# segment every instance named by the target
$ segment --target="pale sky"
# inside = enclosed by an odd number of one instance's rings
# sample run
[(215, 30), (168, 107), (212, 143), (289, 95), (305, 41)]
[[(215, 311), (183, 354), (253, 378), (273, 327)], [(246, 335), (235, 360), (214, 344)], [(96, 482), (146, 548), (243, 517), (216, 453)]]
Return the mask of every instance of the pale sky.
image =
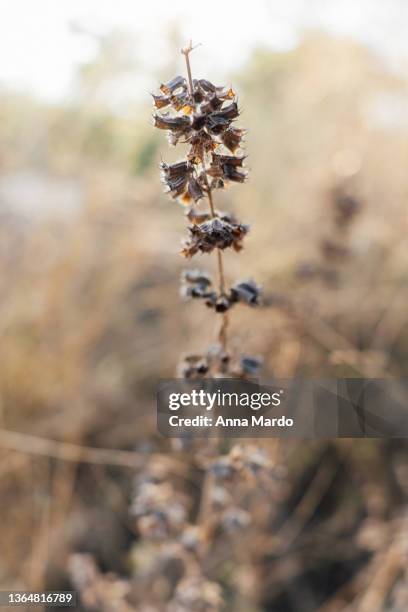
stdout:
[(97, 33), (104, 33), (114, 28), (121, 28), (134, 35), (136, 56), (141, 64), (140, 71), (144, 73), (163, 64), (166, 56), (165, 33), (171, 23), (178, 22), (183, 36), (204, 44), (196, 55), (197, 69), (212, 67), (221, 72), (239, 66), (256, 46), (263, 45), (279, 49), (287, 49), (295, 45), (302, 31), (309, 28), (320, 28), (337, 34), (353, 36), (365, 42), (396, 65), (406, 61), (408, 54), (408, 0), (223, 0), (206, 0), (200, 3), (189, 0), (17, 0), (0, 0), (0, 86), (28, 91), (43, 99), (62, 100), (68, 95), (77, 66), (93, 57), (96, 47), (90, 38), (76, 34), (70, 26), (73, 22)]

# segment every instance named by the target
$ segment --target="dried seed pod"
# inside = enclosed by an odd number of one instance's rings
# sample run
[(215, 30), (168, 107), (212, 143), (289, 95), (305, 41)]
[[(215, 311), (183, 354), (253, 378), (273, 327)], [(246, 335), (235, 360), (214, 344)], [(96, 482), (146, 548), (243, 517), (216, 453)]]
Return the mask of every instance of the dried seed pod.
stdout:
[(191, 97), (187, 91), (183, 91), (183, 93), (175, 95), (170, 96), (170, 101), (171, 105), (176, 112), (182, 111), (183, 115), (191, 114), (193, 110), (193, 107), (191, 103)]
[(229, 310), (232, 305), (232, 303), (228, 297), (224, 295), (220, 295), (222, 296), (218, 297), (214, 305), (215, 311), (219, 313), (223, 313)]
[(221, 166), (225, 164), (231, 165), (237, 167), (242, 167), (243, 163), (247, 156), (241, 156), (221, 155), (213, 153), (212, 156), (212, 160), (215, 165)]
[(242, 183), (246, 180), (247, 176), (247, 174), (243, 172), (238, 171), (235, 166), (229, 164), (225, 164), (221, 167), (223, 168), (224, 176), (225, 180), (234, 181), (232, 182)]
[(202, 131), (206, 124), (206, 116), (200, 113), (196, 114), (194, 114), (192, 122), (192, 129), (196, 131)]
[(221, 179), (223, 183), (228, 180), (236, 182), (244, 182), (247, 176), (246, 172), (241, 172), (236, 168), (241, 168), (245, 159), (244, 155), (240, 157), (221, 155), (212, 153), (212, 162), (207, 173), (215, 179)]
[(190, 379), (197, 378), (202, 378), (208, 373), (209, 369), (209, 365), (207, 360), (205, 356), (196, 354), (186, 354), (183, 358), (178, 367), (178, 375), (182, 378)]
[(186, 161), (183, 161), (168, 165), (162, 161), (161, 165), (162, 171), (166, 178), (174, 179), (180, 176), (187, 178), (190, 174), (192, 170), (192, 167), (190, 163)]
[(193, 175), (194, 167), (189, 161), (182, 161), (168, 166), (165, 162), (161, 162), (162, 176), (162, 181), (167, 187), (173, 198), (179, 197), (184, 204), (188, 204), (192, 199), (196, 202), (201, 199), (204, 195), (201, 185)]
[(262, 359), (258, 357), (246, 356), (242, 356), (240, 360), (240, 367), (243, 375), (254, 376), (258, 375), (263, 363)]
[(246, 130), (235, 128), (230, 128), (221, 134), (221, 141), (224, 145), (227, 148), (233, 153), (241, 147), (242, 140)]
[(216, 86), (212, 84), (209, 80), (204, 79), (200, 79), (198, 80), (194, 80), (194, 86), (196, 87), (203, 92), (204, 95), (207, 95), (209, 93), (214, 93), (216, 90)]
[(188, 193), (190, 197), (191, 198), (196, 202), (197, 202), (202, 198), (204, 197), (204, 193), (202, 188), (198, 180), (193, 177), (191, 177), (188, 183)]
[(170, 98), (166, 96), (160, 95), (151, 94), (153, 98), (155, 108), (160, 109), (167, 107), (170, 103)]
[(196, 269), (187, 269), (182, 272), (182, 281), (193, 284), (198, 284), (205, 287), (209, 287), (212, 283), (211, 276), (207, 272)]
[(190, 612), (194, 611), (207, 612), (220, 612), (223, 606), (222, 596), (222, 592), (220, 587), (217, 583), (206, 580), (204, 576), (199, 574), (192, 576), (188, 576), (182, 579), (177, 586), (174, 597), (168, 605), (168, 612)]
[(157, 115), (157, 113), (154, 117), (154, 127), (165, 130), (169, 130), (173, 132), (182, 134), (189, 132), (191, 128), (191, 124), (190, 119), (186, 116), (174, 117), (167, 115)]
[(188, 159), (197, 164), (203, 162), (205, 153), (211, 152), (217, 147), (217, 143), (212, 139), (211, 135), (204, 130), (197, 131), (192, 131), (186, 139), (186, 143), (190, 144), (190, 150), (187, 155)]
[(199, 285), (191, 286), (193, 285), (182, 285), (180, 289), (180, 293), (183, 298), (190, 299), (190, 298), (197, 299), (205, 299), (207, 304), (211, 303), (216, 301), (217, 297), (216, 293), (214, 291), (210, 291), (206, 289)]
[(223, 103), (223, 99), (214, 94), (209, 100), (202, 104), (201, 103), (200, 109), (203, 114), (209, 114), (217, 110), (221, 107)]
[(209, 116), (214, 117), (220, 117), (229, 121), (229, 122), (238, 117), (239, 116), (239, 112), (238, 107), (236, 102), (233, 102), (218, 111), (215, 111)]
[(193, 256), (196, 252), (209, 253), (217, 247), (222, 250), (231, 246), (237, 251), (242, 250), (242, 241), (249, 229), (249, 226), (241, 224), (227, 222), (217, 218), (215, 218), (203, 223), (189, 226), (190, 236), (190, 240), (186, 242), (182, 252), (184, 256), (189, 257)]
[(254, 280), (245, 280), (247, 281), (242, 281), (234, 285), (231, 289), (231, 296), (230, 298), (232, 302), (242, 302), (247, 304), (251, 306), (258, 306), (260, 303), (261, 290), (260, 286), (256, 284)]
[(213, 136), (217, 136), (221, 134), (229, 127), (230, 121), (224, 117), (214, 114), (216, 113), (212, 113), (206, 117), (206, 127), (209, 133)]
[(167, 96), (174, 93), (177, 89), (187, 90), (187, 83), (185, 78), (181, 76), (177, 76), (172, 79), (166, 83), (161, 85), (160, 90)]
[(204, 299), (207, 301), (216, 301), (216, 293), (211, 288), (212, 281), (210, 276), (204, 272), (200, 272), (199, 270), (187, 270), (183, 272), (182, 276), (181, 295), (186, 298), (193, 298)]
[(188, 187), (188, 183), (193, 169), (189, 162), (183, 161), (168, 165), (164, 162), (161, 163), (161, 174), (163, 183), (166, 185), (173, 198), (179, 197), (186, 193)]

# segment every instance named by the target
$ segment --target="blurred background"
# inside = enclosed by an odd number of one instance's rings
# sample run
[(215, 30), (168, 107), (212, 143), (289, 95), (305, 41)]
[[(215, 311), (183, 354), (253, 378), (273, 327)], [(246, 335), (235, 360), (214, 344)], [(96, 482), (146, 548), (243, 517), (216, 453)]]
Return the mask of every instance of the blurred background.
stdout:
[[(179, 296), (179, 275), (185, 264), (178, 252), (186, 227), (182, 208), (163, 194), (158, 171), (160, 160), (176, 160), (184, 150), (169, 150), (164, 134), (152, 128), (150, 94), (163, 82), (185, 71), (179, 50), (189, 38), (202, 45), (192, 53), (193, 76), (235, 87), (242, 112), (240, 124), (247, 129), (248, 183), (217, 195), (219, 206), (252, 225), (243, 253), (225, 255), (228, 279), (253, 277), (264, 285), (265, 309), (255, 312), (244, 308), (233, 311), (233, 349), (263, 355), (265, 377), (408, 376), (408, 253), (407, 249), (408, 147), (408, 4), (402, 0), (303, 0), (193, 3), (182, 0), (148, 2), (85, 0), (1, 0), (0, 43), (0, 588), (72, 589), (72, 554), (87, 553), (92, 557), (75, 557), (98, 584), (106, 604), (78, 604), (78, 609), (160, 611), (173, 586), (156, 585), (158, 544), (146, 544), (129, 511), (138, 474), (155, 460), (178, 472), (179, 487), (194, 500), (200, 496), (200, 472), (191, 457), (171, 448), (155, 431), (155, 393), (157, 378), (172, 376), (181, 352), (201, 349), (213, 332), (213, 313), (198, 304), (184, 304)], [(262, 442), (284, 474), (274, 495), (264, 499), (263, 533), (268, 534), (268, 550), (255, 550), (251, 561), (234, 545), (227, 559), (209, 563), (205, 575), (222, 586), (226, 611), (407, 611), (406, 544), (406, 506), (408, 490), (408, 449), (404, 440), (324, 441)], [(122, 598), (131, 581), (135, 599), (133, 607)], [(207, 270), (214, 264), (204, 255), (194, 262)], [(150, 570), (150, 597), (142, 590)], [(179, 476), (179, 461), (190, 474)]]

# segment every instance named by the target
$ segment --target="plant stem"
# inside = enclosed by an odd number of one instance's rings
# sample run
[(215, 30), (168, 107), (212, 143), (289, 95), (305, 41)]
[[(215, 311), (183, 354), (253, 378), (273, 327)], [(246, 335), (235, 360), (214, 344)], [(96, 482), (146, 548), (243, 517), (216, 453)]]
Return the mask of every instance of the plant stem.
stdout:
[(220, 249), (217, 249), (217, 258), (219, 274), (220, 294), (225, 295), (225, 281), (224, 270), (222, 253)]
[(189, 88), (189, 92), (192, 97), (193, 94), (193, 89), (194, 91), (193, 85), (191, 69), (189, 57), (189, 55), (193, 49), (192, 43), (191, 39), (188, 46), (181, 50), (181, 52), (185, 57), (186, 64), (188, 77)]
[(204, 161), (204, 151), (203, 154), (203, 173), (205, 184), (206, 182), (207, 194), (210, 206), (211, 214), (212, 218), (216, 218), (215, 208), (213, 200), (211, 187), (210, 187)]
[[(215, 219), (216, 215), (215, 208), (212, 194), (212, 190), (209, 183), (205, 163), (205, 153), (203, 148), (201, 156), (202, 156), (203, 177), (206, 187), (206, 191), (209, 202), (211, 214), (211, 218)], [(219, 285), (219, 292), (222, 297), (226, 292), (226, 287), (222, 251), (217, 248), (217, 261)], [(190, 61), (189, 56), (194, 47), (192, 45), (192, 41), (190, 40), (189, 45), (180, 51), (185, 57), (187, 72), (188, 76), (189, 90), (190, 95), (193, 96), (194, 90)], [(227, 330), (229, 322), (228, 312), (224, 312), (222, 315), (222, 321), (218, 335), (218, 339), (224, 351), (227, 349)]]
[[(217, 248), (217, 261), (219, 285), (219, 291), (220, 295), (226, 295), (226, 286), (223, 259), (223, 255), (221, 249)], [(228, 312), (224, 312), (222, 315), (222, 323), (219, 330), (218, 339), (224, 351), (227, 349), (227, 330), (229, 322)], [(203, 165), (203, 174), (207, 189), (207, 193), (210, 207), (212, 219), (216, 217), (215, 208), (211, 188), (209, 184), (204, 162)]]

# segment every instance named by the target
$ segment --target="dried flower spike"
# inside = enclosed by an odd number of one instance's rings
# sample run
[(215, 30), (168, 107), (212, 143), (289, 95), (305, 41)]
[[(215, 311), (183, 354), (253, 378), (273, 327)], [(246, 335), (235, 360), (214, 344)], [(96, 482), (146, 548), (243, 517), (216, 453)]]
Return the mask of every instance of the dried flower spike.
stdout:
[[(161, 163), (162, 180), (171, 196), (189, 207), (187, 213), (189, 237), (185, 240), (181, 254), (189, 259), (198, 254), (216, 254), (218, 277), (216, 284), (206, 273), (195, 270), (187, 270), (182, 277), (181, 293), (184, 298), (200, 299), (221, 318), (218, 335), (219, 352), (229, 357), (225, 360), (209, 358), (200, 354), (189, 355), (183, 358), (178, 371), (180, 376), (188, 378), (199, 378), (209, 376), (252, 376), (259, 370), (260, 362), (252, 358), (243, 358), (238, 366), (233, 367), (227, 347), (228, 341), (229, 311), (234, 304), (244, 303), (254, 307), (260, 304), (260, 287), (253, 281), (241, 281), (228, 289), (224, 272), (223, 251), (231, 248), (237, 252), (242, 251), (244, 239), (250, 227), (236, 219), (230, 214), (217, 211), (214, 204), (213, 191), (234, 183), (242, 184), (248, 178), (242, 146), (245, 130), (234, 125), (240, 114), (236, 93), (231, 87), (219, 86), (206, 79), (193, 79), (189, 55), (193, 49), (191, 44), (182, 50), (186, 62), (187, 78), (178, 75), (160, 86), (160, 92), (153, 95), (155, 127), (167, 131), (170, 144), (175, 145), (180, 142), (188, 145), (186, 157), (173, 164)], [(207, 209), (197, 210), (198, 203), (206, 198), (208, 204)]]

